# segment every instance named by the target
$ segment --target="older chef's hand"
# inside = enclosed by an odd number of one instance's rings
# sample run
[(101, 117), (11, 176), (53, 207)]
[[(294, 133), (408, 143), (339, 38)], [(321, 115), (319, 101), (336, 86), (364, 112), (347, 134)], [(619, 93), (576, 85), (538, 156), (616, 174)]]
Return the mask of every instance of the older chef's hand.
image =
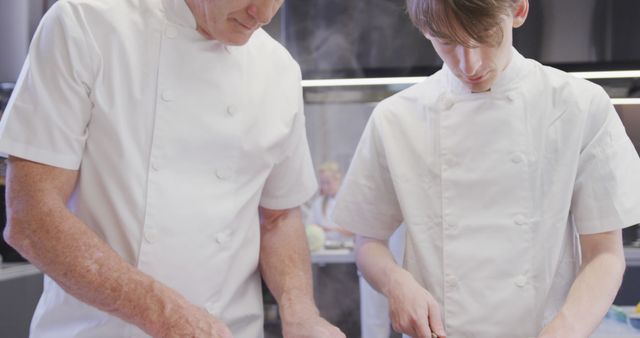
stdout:
[(317, 310), (313, 311), (303, 311), (293, 314), (288, 315), (281, 312), (282, 319), (283, 335), (284, 338), (346, 338), (345, 334), (341, 332), (338, 328), (332, 325), (317, 314)]
[(389, 276), (389, 290), (384, 290), (389, 302), (389, 309), (391, 322), (394, 330), (411, 336), (415, 338), (432, 338), (432, 332), (438, 335), (438, 337), (445, 337), (446, 335), (442, 322), (439, 306), (431, 294), (419, 285), (412, 275), (405, 270), (399, 270), (393, 276)]
[(168, 323), (162, 333), (156, 336), (163, 338), (180, 338), (184, 337), (205, 338), (233, 338), (232, 334), (226, 324), (213, 316), (204, 309), (195, 306), (191, 306), (182, 312), (183, 316), (176, 316), (179, 317)]

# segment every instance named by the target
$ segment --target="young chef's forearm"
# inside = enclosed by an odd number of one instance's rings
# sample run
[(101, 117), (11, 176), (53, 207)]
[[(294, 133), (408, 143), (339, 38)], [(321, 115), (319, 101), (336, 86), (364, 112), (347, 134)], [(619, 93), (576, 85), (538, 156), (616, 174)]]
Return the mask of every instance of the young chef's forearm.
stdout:
[(600, 323), (613, 301), (621, 284), (625, 266), (625, 262), (620, 229), (612, 232), (581, 236), (582, 258), (583, 262), (579, 273), (571, 288), (566, 301), (557, 317), (551, 322), (545, 331), (560, 337), (588, 337)]
[(264, 280), (280, 306), (281, 315), (284, 320), (292, 319), (298, 316), (318, 315), (318, 311), (313, 298), (310, 257), (309, 250), (299, 208), (284, 210), (276, 210), (260, 209), (264, 220), (261, 229), (260, 268)]
[(134, 268), (123, 260), (103, 241), (67, 209), (66, 203), (76, 181), (77, 173), (18, 160), (12, 160), (9, 167), (7, 181), (8, 223), (4, 238), (32, 263), (53, 279), (66, 291), (80, 300), (135, 324), (151, 334), (157, 335), (163, 332), (172, 318), (171, 313), (177, 309), (186, 305), (186, 301), (174, 291), (156, 281)]
[(356, 257), (358, 268), (370, 285), (375, 289), (383, 294), (388, 295), (388, 291), (392, 286), (394, 277), (400, 274), (408, 274), (408, 272), (398, 265), (395, 261), (390, 251), (386, 242), (370, 238), (360, 236), (356, 236)]

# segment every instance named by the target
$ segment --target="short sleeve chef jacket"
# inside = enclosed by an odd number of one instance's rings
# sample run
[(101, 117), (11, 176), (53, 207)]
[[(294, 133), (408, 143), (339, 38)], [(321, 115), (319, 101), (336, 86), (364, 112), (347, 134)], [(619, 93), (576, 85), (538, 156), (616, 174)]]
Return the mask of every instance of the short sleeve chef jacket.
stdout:
[(544, 324), (553, 318), (564, 301), (579, 266), (579, 243), (576, 235), (604, 232), (640, 222), (640, 161), (606, 93), (598, 86), (524, 58), (514, 50), (512, 61), (488, 93), (470, 93), (446, 67), (424, 81), (385, 100), (377, 106), (366, 128), (338, 197), (333, 219), (340, 225), (358, 234), (385, 240), (402, 221), (408, 226), (404, 265), (426, 289), (432, 293), (442, 307), (448, 337), (522, 337), (537, 336)]
[[(32, 42), (31, 49), (1, 125), (0, 152), (58, 167), (81, 171), (69, 208), (128, 262), (184, 295), (188, 300), (207, 309), (229, 325), (235, 337), (262, 337), (262, 295), (258, 267), (260, 239), (258, 205), (275, 210), (298, 206), (312, 196), (317, 186), (305, 135), (299, 67), (282, 46), (259, 29), (245, 46), (233, 47), (204, 39), (195, 29), (195, 22), (184, 0), (59, 0), (44, 18)], [(33, 318), (31, 333), (33, 337), (144, 337), (139, 329), (83, 303), (63, 291), (53, 280), (45, 278), (44, 292)]]

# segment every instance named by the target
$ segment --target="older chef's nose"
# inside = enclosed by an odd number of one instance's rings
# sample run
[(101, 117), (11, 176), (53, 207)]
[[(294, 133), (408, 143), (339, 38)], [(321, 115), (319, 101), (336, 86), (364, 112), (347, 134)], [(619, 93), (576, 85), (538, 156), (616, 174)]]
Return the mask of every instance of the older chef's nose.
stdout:
[(247, 12), (260, 26), (268, 24), (271, 20), (280, 6), (276, 5), (281, 1), (267, 0), (258, 0), (252, 2), (247, 8)]
[(461, 72), (466, 76), (471, 77), (481, 75), (476, 73), (478, 72), (482, 63), (482, 61), (480, 53), (480, 49), (476, 48), (470, 48), (462, 46), (459, 46), (460, 49), (459, 54), (459, 67)]

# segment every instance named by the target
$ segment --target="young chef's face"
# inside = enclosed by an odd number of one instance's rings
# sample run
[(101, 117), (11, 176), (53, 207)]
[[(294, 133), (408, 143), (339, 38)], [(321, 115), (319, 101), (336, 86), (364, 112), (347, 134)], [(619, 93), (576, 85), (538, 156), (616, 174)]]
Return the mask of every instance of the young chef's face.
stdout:
[(246, 43), (254, 32), (260, 27), (269, 23), (285, 0), (186, 0), (187, 4), (194, 16), (197, 26), (198, 31), (209, 39), (216, 40), (229, 45), (242, 45)]
[(499, 34), (502, 29), (502, 39), (497, 44), (480, 44), (470, 47), (451, 41), (440, 39), (429, 34), (424, 34), (432, 43), (435, 50), (455, 76), (473, 92), (484, 92), (490, 90), (493, 84), (499, 76), (510, 63), (512, 54), (512, 44), (513, 34), (512, 29), (521, 26), (525, 21), (528, 11), (528, 2), (522, 0), (512, 15), (503, 16), (499, 27), (495, 28), (495, 34)]

